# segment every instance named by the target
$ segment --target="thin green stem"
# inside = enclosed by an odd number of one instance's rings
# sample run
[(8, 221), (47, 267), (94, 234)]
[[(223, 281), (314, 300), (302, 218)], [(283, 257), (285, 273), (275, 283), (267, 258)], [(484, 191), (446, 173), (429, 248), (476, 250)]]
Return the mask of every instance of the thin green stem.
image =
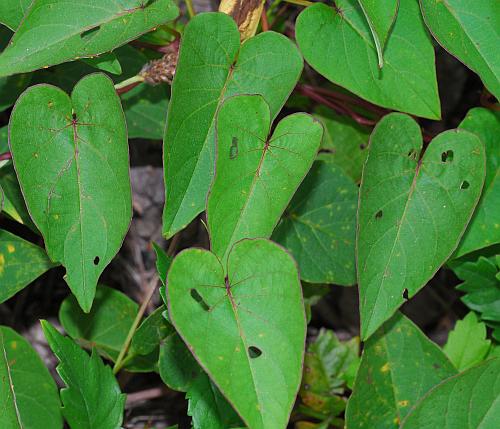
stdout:
[(185, 0), (186, 5), (188, 13), (190, 18), (193, 18), (195, 15), (196, 14), (193, 6), (192, 0)]
[(118, 90), (125, 88), (130, 85), (137, 83), (145, 82), (144, 81), (144, 77), (139, 75), (135, 75), (135, 76), (118, 83), (115, 85), (115, 89)]
[(303, 6), (305, 7), (312, 6), (315, 2), (310, 1), (306, 0), (282, 0), (285, 2), (292, 4)]
[(121, 349), (118, 357), (113, 368), (113, 373), (116, 374), (123, 366), (125, 362), (124, 359), (127, 353), (131, 343), (133, 337), (143, 317), (147, 307), (156, 289), (156, 286), (159, 278), (155, 275), (153, 279), (148, 285), (148, 289), (140, 308), (129, 331), (125, 341)]

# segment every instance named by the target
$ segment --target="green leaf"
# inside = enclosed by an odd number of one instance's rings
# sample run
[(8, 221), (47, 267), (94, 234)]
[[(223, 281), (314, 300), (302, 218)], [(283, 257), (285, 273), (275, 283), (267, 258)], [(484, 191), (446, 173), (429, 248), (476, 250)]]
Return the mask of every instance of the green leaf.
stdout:
[(302, 70), (303, 61), (295, 45), (287, 38), (280, 34), (267, 31), (247, 40), (240, 46), (240, 35), (233, 19), (224, 13), (208, 13), (198, 15), (189, 22), (184, 31), (172, 91), (164, 140), (164, 154), (166, 201), (163, 219), (163, 233), (169, 238), (182, 229), (201, 212), (205, 209), (207, 193), (214, 174), (215, 154), (215, 121), (217, 110), (222, 102), (229, 96), (241, 94), (261, 94), (270, 106), (271, 120), (276, 116), (295, 86)]
[(384, 63), (383, 56), (383, 51), (393, 24), (396, 18), (399, 5), (399, 0), (358, 0), (362, 10), (366, 18), (370, 28), (376, 48), (379, 62), (379, 67), (382, 68)]
[(19, 25), (30, 6), (33, 0), (2, 0), (0, 3), (0, 23), (8, 27), (13, 31), (15, 31)]
[(461, 299), (469, 308), (482, 314), (481, 315), (482, 319), (492, 321), (500, 322), (500, 287), (499, 268), (494, 261), (484, 257), (480, 257), (476, 262), (465, 262), (453, 267), (453, 272), (464, 282), (456, 288), (466, 294)]
[(8, 140), (8, 127), (6, 126), (0, 128), (0, 154), (4, 153), (9, 151)]
[(122, 292), (105, 286), (101, 285), (97, 288), (94, 304), (89, 313), (84, 313), (80, 308), (74, 296), (70, 296), (63, 301), (59, 310), (59, 319), (65, 331), (75, 340), (87, 348), (94, 348), (102, 355), (108, 359), (115, 361), (119, 354), (138, 311), (138, 305)]
[(434, 49), (421, 17), (416, 0), (405, 0), (401, 2), (396, 20), (384, 52), (384, 67), (381, 71), (378, 66), (377, 52), (370, 33), (370, 29), (356, 0), (336, 0), (338, 11), (334, 8), (321, 3), (314, 4), (303, 11), (297, 19), (296, 28), (297, 41), (306, 60), (311, 66), (328, 79), (371, 102), (385, 107), (432, 119), (440, 119), (440, 107), (434, 62), (435, 62)]
[(312, 165), (320, 144), (323, 131), (320, 123), (308, 115), (300, 113), (291, 115), (280, 121), (270, 137), (271, 117), (268, 105), (261, 96), (250, 96), (245, 95), (228, 98), (220, 108), (217, 121), (217, 147), (216, 174), (207, 203), (207, 216), (212, 250), (224, 262), (234, 243), (244, 238), (269, 237), (297, 188)]
[(311, 170), (295, 195), (287, 209), (283, 218), (273, 234), (273, 240), (281, 244), (290, 251), (298, 263), (302, 280), (313, 283), (333, 283), (343, 285), (352, 285), (356, 283), (355, 259), (356, 221), (358, 189), (355, 183), (334, 164), (325, 160), (315, 161)]
[(235, 244), (229, 256), (226, 272), (214, 253), (199, 249), (190, 249), (179, 254), (171, 265), (168, 275), (168, 288), (169, 316), (176, 329), (202, 366), (242, 418), (250, 429), (281, 429), (286, 427), (300, 382), (306, 329), (301, 289), (296, 266), (292, 258), (277, 245), (265, 239), (243, 240)]
[(406, 115), (395, 113), (383, 117), (372, 134), (368, 157), (364, 169), (360, 192), (358, 220), (357, 254), (362, 338), (366, 339), (386, 320), (393, 314), (406, 298), (410, 298), (427, 283), (456, 248), (481, 194), (485, 173), (485, 161), (484, 144), (473, 134), (464, 130), (451, 130), (438, 135), (428, 146), (421, 160), (422, 142), (420, 129), (416, 122)]
[(60, 390), (60, 394), (63, 404), (62, 412), (71, 429), (117, 429), (121, 427), (126, 396), (122, 393), (110, 367), (104, 364), (94, 349), (90, 356), (68, 337), (63, 336), (47, 321), (42, 320), (41, 325), (50, 347), (60, 362), (56, 369), (66, 387)]
[(497, 427), (500, 420), (500, 409), (499, 405), (500, 389), (500, 358), (489, 360), (458, 375), (450, 378), (434, 388), (417, 404), (401, 425), (401, 429), (416, 429), (431, 428), (454, 429), (493, 429)]
[(43, 249), (27, 241), (4, 230), (0, 230), (0, 303), (5, 301), (24, 288), (41, 275), (56, 265), (51, 262)]
[(482, 108), (475, 108), (469, 111), (459, 127), (472, 132), (482, 140), (485, 145), (487, 158), (486, 165), (486, 178), (482, 196), (477, 206), (473, 217), (454, 256), (458, 257), (493, 244), (500, 243), (500, 223), (498, 215), (498, 207), (500, 207), (500, 146), (498, 138), (500, 134), (500, 112), (496, 112)]
[(304, 362), (304, 371), (301, 388), (299, 393), (302, 403), (309, 409), (325, 418), (331, 416), (338, 416), (345, 408), (345, 400), (340, 395), (344, 394), (345, 374), (350, 366), (359, 360), (359, 341), (357, 337), (347, 342), (340, 342), (333, 331), (321, 329), (317, 338), (309, 345)]
[(327, 109), (316, 109), (316, 117), (322, 124), (325, 130), (321, 146), (321, 149), (332, 153), (328, 158), (340, 168), (357, 183), (361, 180), (362, 169), (366, 158), (368, 143), (370, 135), (370, 130), (358, 124), (349, 117), (337, 115)]
[(128, 42), (159, 25), (172, 20), (178, 16), (178, 8), (172, 0), (160, 0), (145, 2), (141, 0), (129, 0), (118, 2), (114, 0), (80, 0), (69, 2), (49, 0), (35, 0), (34, 5), (29, 10), (8, 46), (0, 56), (0, 76), (4, 76), (31, 71), (84, 57), (90, 57), (102, 54)]
[(500, 3), (496, 0), (483, 0), (471, 7), (471, 3), (463, 0), (419, 0), (425, 22), (436, 40), (450, 53), (479, 75), (485, 85), (496, 97), (500, 99), (500, 57), (497, 52), (500, 44)]
[[(420, 398), (433, 387), (457, 372), (440, 348), (426, 337), (411, 321), (398, 312), (392, 319), (384, 324), (366, 343), (352, 394), (347, 405), (346, 418), (347, 429), (370, 428), (396, 428)], [(443, 427), (439, 426), (427, 426), (433, 428)]]
[[(31, 216), (44, 238), (48, 254), (51, 260), (62, 263), (66, 269), (66, 281), (85, 312), (90, 311), (99, 276), (118, 251), (128, 229), (132, 213), (128, 158), (128, 145), (125, 120), (118, 96), (111, 81), (103, 74), (93, 74), (82, 79), (74, 88), (71, 98), (60, 89), (47, 85), (38, 85), (27, 90), (17, 102), (10, 121), (10, 143), (17, 175)], [(26, 123), (40, 124), (31, 128)]]
[(0, 326), (0, 426), (4, 429), (61, 429), (63, 425), (57, 387), (49, 372), (37, 353), (25, 339), (10, 328), (5, 326)]
[(491, 341), (486, 339), (486, 326), (480, 322), (474, 312), (470, 312), (463, 320), (459, 320), (452, 331), (450, 331), (447, 342), (443, 348), (443, 350), (447, 355), (456, 368), (460, 371), (470, 368), (480, 363), (486, 358), (491, 346)]
[(122, 73), (122, 68), (120, 63), (115, 53), (109, 52), (96, 57), (86, 58), (80, 60), (94, 68), (114, 74), (118, 75)]

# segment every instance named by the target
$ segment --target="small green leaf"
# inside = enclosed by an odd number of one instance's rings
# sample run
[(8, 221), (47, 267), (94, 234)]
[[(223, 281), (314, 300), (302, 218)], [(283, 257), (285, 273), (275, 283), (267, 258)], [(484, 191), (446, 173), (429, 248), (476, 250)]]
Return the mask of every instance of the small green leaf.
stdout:
[(215, 154), (215, 122), (217, 110), (222, 102), (230, 96), (241, 94), (261, 94), (270, 106), (272, 119), (276, 116), (295, 86), (302, 70), (303, 61), (296, 47), (289, 39), (278, 33), (267, 31), (249, 39), (240, 46), (240, 35), (233, 19), (224, 13), (204, 13), (190, 20), (183, 33), (176, 72), (172, 87), (172, 95), (170, 103), (164, 140), (164, 154), (166, 201), (163, 219), (163, 233), (169, 238), (184, 227), (205, 209), (208, 190), (214, 174)]
[(85, 58), (80, 60), (94, 68), (111, 73), (117, 75), (122, 74), (122, 68), (120, 63), (115, 53), (111, 52), (108, 52), (103, 54), (96, 57)]
[(440, 105), (436, 78), (434, 49), (422, 19), (418, 6), (417, 0), (405, 0), (401, 2), (396, 20), (384, 52), (384, 68), (379, 70), (377, 53), (369, 27), (357, 0), (336, 0), (336, 9), (319, 2), (307, 8), (299, 15), (296, 25), (296, 35), (299, 46), (307, 62), (326, 78), (371, 102), (385, 107), (432, 119), (440, 119)]
[(244, 238), (269, 237), (290, 200), (312, 164), (319, 148), (323, 131), (320, 123), (307, 114), (293, 114), (280, 121), (270, 137), (271, 117), (268, 105), (261, 96), (242, 95), (228, 98), (220, 108), (217, 121), (217, 149), (216, 174), (209, 196), (207, 206), (207, 215), (212, 251), (225, 262), (234, 243)]
[(450, 130), (439, 135), (430, 143), (421, 160), (422, 142), (420, 129), (415, 121), (406, 115), (395, 113), (383, 117), (373, 132), (361, 185), (358, 218), (357, 256), (362, 338), (366, 339), (386, 320), (390, 317), (405, 300), (415, 295), (430, 279), (456, 248), (481, 194), (485, 175), (485, 159), (484, 146), (477, 136), (465, 130)]
[(474, 312), (470, 312), (463, 320), (459, 320), (452, 331), (450, 331), (447, 342), (443, 348), (443, 350), (458, 370), (462, 371), (480, 363), (485, 359), (491, 346), (491, 341), (486, 339), (486, 326), (480, 322)]
[(13, 31), (15, 31), (19, 25), (22, 19), (26, 13), (33, 1), (34, 0), (2, 0), (0, 3), (0, 23), (8, 27)]
[(123, 293), (114, 289), (101, 285), (97, 289), (94, 304), (90, 312), (86, 314), (81, 310), (75, 297), (71, 295), (63, 301), (59, 310), (59, 319), (66, 333), (82, 345), (90, 349), (94, 348), (106, 358), (115, 361), (118, 356), (129, 331), (132, 325), (138, 310), (138, 305)]
[(171, 265), (168, 275), (168, 288), (169, 316), (176, 329), (198, 361), (246, 423), (250, 429), (282, 429), (286, 427), (300, 382), (306, 329), (301, 289), (296, 266), (292, 258), (277, 245), (265, 239), (243, 240), (235, 244), (229, 256), (226, 271), (213, 253), (199, 249), (190, 249), (179, 254)]
[(406, 419), (402, 422), (401, 429), (416, 429), (431, 428), (454, 429), (496, 429), (500, 420), (500, 409), (499, 405), (500, 389), (500, 358), (495, 358), (444, 381), (429, 392), (413, 409)]
[(117, 429), (121, 427), (126, 396), (122, 393), (110, 367), (104, 364), (94, 349), (90, 356), (68, 337), (63, 336), (47, 321), (42, 320), (41, 325), (50, 347), (60, 362), (56, 370), (66, 386), (59, 392), (63, 403), (62, 412), (71, 429)]
[(356, 283), (355, 259), (356, 219), (358, 192), (358, 188), (351, 178), (347, 176), (334, 164), (324, 159), (316, 161), (289, 205), (282, 220), (278, 225), (273, 235), (273, 240), (281, 244), (290, 251), (298, 263), (302, 280), (312, 283), (333, 283), (341, 285), (352, 285)]
[(379, 67), (382, 68), (384, 63), (383, 58), (384, 47), (388, 39), (389, 33), (396, 18), (399, 5), (399, 0), (358, 0), (360, 5), (369, 25), (373, 37), (377, 52), (379, 63)]
[(454, 256), (456, 258), (474, 251), (500, 242), (500, 223), (498, 213), (500, 205), (500, 146), (499, 142), (500, 130), (500, 112), (496, 112), (482, 108), (475, 108), (469, 111), (459, 127), (477, 135), (485, 144), (487, 160), (486, 165), (486, 177), (483, 192), (470, 223)]
[(500, 2), (496, 0), (481, 0), (472, 6), (469, 1), (459, 0), (419, 0), (425, 22), (438, 42), (449, 52), (478, 74), (487, 88), (498, 98), (500, 98), (500, 57), (497, 52), (500, 44)]
[[(131, 195), (129, 174), (128, 145), (125, 120), (118, 96), (111, 81), (103, 74), (93, 74), (84, 78), (75, 86), (71, 98), (58, 88), (47, 85), (38, 85), (27, 90), (17, 102), (10, 121), (10, 143), (17, 175), (31, 216), (44, 238), (48, 254), (53, 261), (62, 263), (66, 269), (66, 280), (84, 312), (90, 311), (99, 276), (120, 248), (131, 219)], [(35, 127), (26, 126), (26, 122), (39, 125)]]
[(8, 327), (0, 326), (0, 428), (5, 429), (59, 429), (63, 427), (63, 423), (60, 408), (60, 403), (56, 385), (49, 372), (37, 353), (23, 337)]
[(129, 0), (125, 2), (117, 2), (113, 0), (76, 0), (71, 2), (47, 0), (35, 0), (34, 6), (30, 8), (16, 32), (9, 45), (0, 56), (0, 77), (39, 69), (84, 57), (90, 57), (102, 54), (128, 42), (148, 31), (177, 17), (179, 11), (173, 0), (158, 0), (146, 3), (142, 0)]
[[(456, 370), (438, 346), (432, 342), (408, 319), (398, 312), (392, 319), (384, 324), (366, 343), (352, 394), (349, 400), (346, 413), (346, 428), (351, 429), (366, 428), (395, 429), (421, 397), (432, 388), (442, 381), (456, 374)], [(444, 427), (438, 425), (425, 427), (433, 428)]]
[(0, 303), (5, 301), (24, 288), (41, 275), (56, 265), (51, 262), (43, 249), (8, 232), (0, 229)]

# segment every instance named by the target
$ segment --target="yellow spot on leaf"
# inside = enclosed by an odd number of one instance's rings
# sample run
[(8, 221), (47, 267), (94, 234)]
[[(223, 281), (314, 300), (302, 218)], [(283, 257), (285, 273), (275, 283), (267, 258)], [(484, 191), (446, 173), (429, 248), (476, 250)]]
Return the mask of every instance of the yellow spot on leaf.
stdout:
[(12, 349), (15, 350), (17, 349), (17, 343), (16, 341), (12, 341), (11, 344), (10, 343)]
[(9, 244), (8, 243), (7, 248), (8, 253), (12, 254), (13, 253), (14, 253), (16, 249), (15, 248), (13, 245)]
[(408, 406), (409, 402), (408, 400), (401, 400), (403, 401), (399, 401), (398, 404), (399, 407), (404, 407)]
[(389, 363), (387, 363), (381, 367), (380, 371), (383, 373), (387, 372), (388, 370), (389, 372), (390, 367)]

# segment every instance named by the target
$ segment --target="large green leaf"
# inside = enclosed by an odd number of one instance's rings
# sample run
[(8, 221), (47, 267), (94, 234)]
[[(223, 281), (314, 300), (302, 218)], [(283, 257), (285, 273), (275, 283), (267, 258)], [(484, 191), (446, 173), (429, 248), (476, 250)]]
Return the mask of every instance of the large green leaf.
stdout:
[(488, 354), (491, 346), (491, 341), (486, 339), (486, 327), (483, 322), (479, 322), (475, 313), (471, 312), (463, 320), (459, 320), (452, 331), (450, 331), (447, 342), (443, 348), (443, 350), (458, 370), (462, 371), (476, 365), (484, 360)]
[(312, 164), (319, 148), (323, 132), (321, 124), (309, 115), (299, 113), (288, 116), (278, 123), (272, 135), (270, 135), (271, 117), (269, 106), (261, 96), (242, 95), (229, 98), (224, 102), (219, 111), (217, 121), (217, 148), (216, 175), (208, 197), (207, 214), (212, 251), (225, 262), (232, 245), (243, 238), (269, 237), (290, 200)]
[(347, 176), (334, 164), (325, 158), (315, 162), (311, 170), (293, 198), (284, 215), (273, 234), (273, 240), (281, 244), (290, 251), (298, 263), (302, 280), (313, 283), (333, 283), (343, 285), (352, 285), (356, 283), (355, 257), (356, 225), (356, 218), (358, 194), (358, 188), (351, 178)]
[[(84, 312), (90, 310), (99, 276), (120, 248), (131, 219), (131, 196), (128, 159), (128, 147), (125, 120), (118, 97), (111, 81), (103, 74), (93, 74), (82, 79), (74, 88), (71, 98), (60, 89), (47, 85), (38, 85), (27, 90), (18, 100), (10, 120), (10, 143), (17, 175), (31, 216), (44, 238), (49, 257), (54, 261), (60, 262), (66, 267), (66, 280)], [(26, 126), (27, 122), (38, 126), (34, 127)]]
[(43, 249), (27, 241), (4, 230), (0, 230), (0, 303), (13, 296), (49, 269), (55, 266), (49, 259)]
[(500, 243), (500, 223), (498, 213), (500, 205), (500, 112), (496, 112), (482, 108), (474, 108), (468, 112), (467, 116), (460, 125), (460, 128), (470, 131), (477, 135), (485, 144), (487, 160), (486, 167), (486, 178), (482, 196), (477, 206), (473, 217), (454, 256), (458, 257), (493, 244)]
[(0, 154), (4, 153), (8, 151), (9, 151), (8, 140), (8, 127), (6, 126), (0, 128)]
[(401, 425), (401, 429), (496, 429), (500, 420), (500, 358), (495, 358), (468, 370), (443, 382), (430, 391), (414, 408)]
[(472, 3), (466, 0), (419, 0), (425, 22), (436, 39), (446, 50), (456, 57), (480, 76), (485, 85), (496, 97), (500, 99), (500, 56), (498, 48), (500, 44), (500, 2), (496, 0), (483, 0)]
[(379, 67), (383, 67), (383, 51), (393, 24), (396, 18), (397, 12), (399, 5), (399, 0), (358, 0), (359, 3), (367, 20), (373, 37), (376, 48), (379, 61)]
[[(398, 313), (381, 327), (365, 344), (361, 363), (353, 389), (353, 393), (349, 400), (346, 413), (346, 428), (351, 429), (367, 428), (388, 429), (396, 428), (420, 398), (440, 382), (456, 374), (456, 370), (439, 347), (428, 339), (409, 319)], [(437, 428), (442, 426), (429, 426), (429, 428)]]
[(50, 347), (60, 362), (56, 370), (67, 387), (61, 389), (60, 394), (63, 404), (62, 412), (71, 429), (120, 429), (122, 422), (126, 396), (122, 393), (110, 367), (105, 365), (94, 350), (90, 356), (68, 337), (62, 336), (49, 322), (41, 320), (42, 328)]
[(26, 12), (31, 4), (33, 0), (2, 0), (0, 3), (0, 23), (8, 27), (15, 32)]
[(159, 25), (174, 19), (178, 14), (178, 8), (172, 0), (155, 0), (146, 2), (142, 0), (76, 0), (69, 2), (61, 0), (35, 0), (16, 32), (9, 45), (0, 56), (0, 77), (34, 70), (84, 57), (90, 57), (104, 53), (124, 44)]
[(276, 116), (293, 89), (302, 71), (303, 61), (295, 45), (284, 36), (273, 32), (265, 32), (249, 39), (240, 47), (240, 35), (233, 19), (222, 13), (199, 14), (189, 22), (184, 31), (180, 49), (179, 59), (173, 84), (164, 140), (164, 154), (166, 202), (163, 220), (163, 232), (168, 238), (184, 227), (205, 208), (206, 198), (214, 173), (215, 155), (215, 121), (217, 109), (225, 98), (239, 94), (261, 94), (269, 105), (272, 119)]
[(485, 161), (484, 144), (473, 134), (464, 130), (450, 130), (439, 135), (431, 142), (421, 160), (422, 142), (420, 129), (416, 122), (406, 115), (395, 113), (387, 116), (378, 124), (371, 137), (369, 153), (364, 169), (360, 192), (357, 245), (358, 273), (362, 335), (365, 339), (396, 311), (406, 298), (410, 298), (425, 285), (456, 248), (481, 194), (485, 175)]
[(63, 425), (57, 387), (49, 372), (37, 353), (23, 337), (8, 327), (0, 326), (0, 428), (5, 429), (61, 429)]
[(417, 0), (401, 0), (398, 15), (385, 49), (383, 70), (379, 69), (376, 49), (367, 23), (357, 0), (336, 0), (337, 9), (321, 3), (315, 4), (302, 12), (297, 20), (296, 33), (297, 40), (306, 60), (321, 74), (333, 82), (376, 104), (386, 107), (433, 119), (440, 118), (440, 107), (434, 63), (434, 49), (421, 17)]
[(168, 298), (170, 319), (198, 361), (243, 419), (250, 429), (285, 429), (300, 384), (306, 328), (301, 289), (296, 266), (292, 258), (277, 245), (265, 239), (239, 241), (235, 244), (229, 256), (226, 271), (213, 253), (199, 249), (190, 249), (179, 254), (172, 264), (168, 274)]

